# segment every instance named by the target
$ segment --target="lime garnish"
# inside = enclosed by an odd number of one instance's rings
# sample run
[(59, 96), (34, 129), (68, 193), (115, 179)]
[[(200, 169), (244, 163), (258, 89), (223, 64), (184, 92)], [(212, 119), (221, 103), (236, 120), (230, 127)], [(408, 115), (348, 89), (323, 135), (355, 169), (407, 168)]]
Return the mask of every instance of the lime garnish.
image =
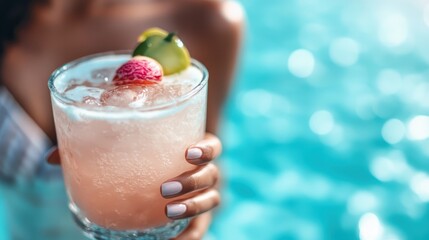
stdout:
[(146, 40), (148, 37), (153, 36), (157, 36), (166, 37), (168, 34), (168, 32), (160, 28), (150, 28), (148, 29), (139, 35), (138, 40), (139, 44), (140, 43)]
[(161, 65), (163, 69), (164, 74), (168, 75), (180, 72), (187, 68), (190, 64), (190, 56), (188, 51), (181, 40), (177, 37), (175, 33), (168, 33), (162, 29), (156, 28), (152, 28), (147, 30), (140, 35), (139, 40), (142, 39), (142, 41), (136, 48), (133, 53), (133, 56), (146, 56), (154, 59), (158, 61)]

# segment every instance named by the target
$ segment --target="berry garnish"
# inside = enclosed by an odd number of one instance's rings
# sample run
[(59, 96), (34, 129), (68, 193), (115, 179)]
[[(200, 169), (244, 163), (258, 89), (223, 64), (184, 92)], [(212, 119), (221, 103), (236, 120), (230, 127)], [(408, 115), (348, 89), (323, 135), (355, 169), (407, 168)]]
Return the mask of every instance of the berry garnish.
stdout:
[(142, 56), (136, 56), (131, 59), (120, 67), (116, 72), (113, 81), (116, 85), (135, 84), (140, 85), (157, 83), (161, 81), (163, 76), (163, 72), (162, 67), (157, 61), (151, 58)]

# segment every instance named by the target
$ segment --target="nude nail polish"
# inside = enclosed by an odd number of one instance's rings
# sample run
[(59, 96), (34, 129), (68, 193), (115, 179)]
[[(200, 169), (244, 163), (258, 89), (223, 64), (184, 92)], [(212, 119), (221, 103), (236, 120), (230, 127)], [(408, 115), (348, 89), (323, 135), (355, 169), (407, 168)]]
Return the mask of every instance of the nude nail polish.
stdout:
[(174, 217), (179, 216), (185, 213), (187, 209), (186, 205), (184, 204), (170, 204), (168, 205), (167, 206), (167, 217)]
[(200, 158), (202, 157), (203, 153), (201, 149), (199, 148), (195, 148), (196, 147), (192, 148), (189, 148), (187, 152), (186, 158), (189, 160), (201, 159)]
[(181, 192), (183, 188), (182, 184), (180, 182), (176, 181), (170, 181), (172, 182), (167, 182), (162, 184), (161, 187), (161, 192), (162, 196), (169, 196), (174, 195)]

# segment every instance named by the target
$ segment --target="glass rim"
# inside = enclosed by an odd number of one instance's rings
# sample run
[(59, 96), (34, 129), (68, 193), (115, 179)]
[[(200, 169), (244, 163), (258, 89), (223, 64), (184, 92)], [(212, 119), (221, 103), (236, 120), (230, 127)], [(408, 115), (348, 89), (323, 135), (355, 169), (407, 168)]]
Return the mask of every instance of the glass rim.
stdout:
[[(191, 65), (197, 68), (202, 73), (202, 77), (198, 84), (194, 86), (191, 90), (184, 94), (180, 96), (176, 97), (172, 100), (165, 103), (153, 106), (146, 107), (132, 108), (128, 108), (120, 107), (113, 109), (109, 109), (109, 112), (122, 112), (127, 111), (148, 112), (169, 109), (178, 106), (187, 101), (200, 92), (207, 84), (209, 75), (208, 71), (204, 65), (198, 61), (192, 58), (191, 61)], [(117, 51), (111, 51), (98, 53), (85, 56), (66, 63), (53, 71), (48, 80), (48, 87), (52, 96), (63, 104), (70, 105), (77, 102), (73, 100), (62, 95), (56, 87), (54, 83), (56, 79), (64, 73), (73, 68), (87, 61), (98, 58), (106, 56), (125, 55), (129, 55), (131, 58), (132, 51), (128, 50), (119, 50)], [(76, 107), (91, 111), (104, 112), (102, 105), (97, 107), (91, 106), (80, 105)]]

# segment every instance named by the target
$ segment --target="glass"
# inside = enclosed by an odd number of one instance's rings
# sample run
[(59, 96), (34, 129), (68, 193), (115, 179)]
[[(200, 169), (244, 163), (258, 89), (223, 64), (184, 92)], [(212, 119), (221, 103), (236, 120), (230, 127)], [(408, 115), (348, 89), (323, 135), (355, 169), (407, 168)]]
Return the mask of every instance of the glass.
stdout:
[[(0, 207), (1, 214), (5, 214), (5, 222), (8, 229), (0, 229), (0, 239), (20, 239), (43, 240), (74, 240), (84, 238), (80, 230), (74, 225), (69, 212), (66, 207), (67, 199), (64, 189), (64, 184), (63, 184), (59, 169), (52, 169), (55, 175), (48, 179), (41, 177), (36, 177), (29, 180), (21, 178), (12, 185), (0, 185), (0, 196), (2, 201), (5, 205)], [(3, 234), (7, 231), (7, 235)]]
[(92, 106), (79, 104), (61, 94), (69, 83), (78, 79), (90, 79), (94, 77), (94, 71), (117, 68), (132, 57), (129, 52), (111, 52), (91, 56), (68, 63), (54, 72), (49, 81), (55, 123), (65, 182), (70, 201), (70, 209), (76, 221), (88, 236), (94, 239), (167, 239), (175, 237), (187, 226), (189, 219), (171, 221), (165, 215), (165, 205), (174, 199), (165, 200), (161, 195), (160, 187), (163, 182), (195, 167), (187, 163), (184, 156), (186, 148), (203, 137), (205, 130), (208, 73), (205, 67), (194, 59), (191, 64), (202, 74), (197, 85), (189, 92), (160, 105), (136, 108), (111, 108), (103, 106)]

